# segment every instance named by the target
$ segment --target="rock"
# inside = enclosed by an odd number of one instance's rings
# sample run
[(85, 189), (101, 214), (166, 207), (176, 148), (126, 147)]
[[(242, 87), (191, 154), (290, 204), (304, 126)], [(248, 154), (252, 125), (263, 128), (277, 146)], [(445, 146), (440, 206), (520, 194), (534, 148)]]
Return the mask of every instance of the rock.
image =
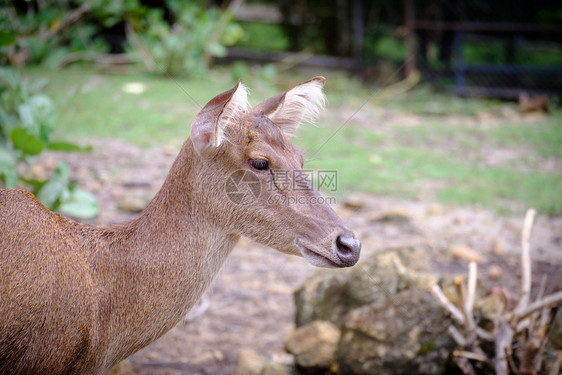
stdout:
[(138, 213), (142, 211), (147, 205), (149, 201), (147, 198), (139, 196), (126, 196), (117, 203), (117, 208), (122, 211), (132, 213)]
[(315, 321), (295, 330), (286, 341), (285, 345), (288, 352), (294, 354), (297, 365), (308, 368), (329, 369), (336, 360), (336, 352), (340, 336), (340, 331), (335, 325), (330, 322), (324, 321)]
[(534, 113), (538, 113), (542, 114), (549, 113), (549, 107), (550, 97), (547, 95), (543, 95), (531, 97), (525, 93), (521, 93), (519, 96), (519, 103), (518, 101), (519, 108), (519, 112), (523, 114)]
[(382, 163), (382, 159), (380, 155), (376, 154), (371, 154), (369, 157), (369, 162), (375, 165), (379, 165)]
[(505, 246), (503, 242), (501, 240), (497, 239), (493, 241), (492, 250), (493, 253), (498, 256), (502, 256), (505, 255)]
[(451, 322), (446, 313), (430, 293), (419, 290), (406, 290), (396, 295), (353, 310), (346, 315), (343, 322), (342, 336), (338, 349), (338, 360), (340, 372), (344, 374), (441, 374), (446, 372), (451, 351), (455, 348), (455, 344), (448, 334), (447, 329)]
[(488, 277), (492, 280), (498, 280), (501, 276), (502, 275), (502, 271), (501, 267), (496, 264), (493, 264), (489, 267), (488, 272)]
[(109, 371), (106, 375), (135, 375), (137, 374), (134, 370), (132, 365), (128, 360), (124, 360), (120, 362)]
[(266, 365), (267, 359), (263, 357), (254, 351), (249, 349), (245, 349), (240, 352), (238, 359), (237, 372), (238, 374), (253, 375), (263, 375)]
[(174, 156), (178, 154), (179, 152), (179, 147), (174, 144), (166, 144), (162, 149), (164, 155), (169, 156)]
[(242, 375), (296, 375), (296, 370), (293, 363), (280, 362), (264, 357), (252, 350), (248, 349), (241, 350), (238, 360), (237, 369), (236, 373)]
[(44, 181), (48, 179), (49, 178), (49, 174), (46, 167), (44, 165), (38, 164), (32, 164), (29, 170), (29, 174), (25, 178), (38, 180), (40, 181)]
[(344, 199), (343, 204), (346, 207), (356, 210), (360, 210), (366, 207), (366, 202), (364, 198), (360, 196), (356, 195), (349, 195)]
[(409, 223), (412, 219), (409, 213), (405, 211), (397, 210), (388, 211), (374, 214), (371, 218), (372, 222), (373, 221), (388, 223), (394, 223), (396, 224)]
[(426, 214), (428, 216), (438, 216), (443, 214), (444, 212), (444, 210), (442, 206), (437, 204), (430, 204), (427, 209)]
[(473, 261), (481, 264), (482, 259), (481, 255), (474, 250), (467, 246), (461, 245), (452, 245), (449, 249), (452, 256), (463, 259), (469, 261)]
[(327, 270), (319, 271), (308, 278), (300, 288), (295, 291), (296, 317), (297, 326), (301, 326), (316, 320), (324, 320), (339, 325), (344, 315), (355, 308), (373, 303), (393, 296), (404, 290), (411, 288), (417, 288), (429, 292), (437, 281), (436, 277), (429, 273), (429, 261), (426, 254), (421, 250), (413, 248), (401, 248), (388, 250), (374, 255), (363, 262), (360, 266), (333, 272)]

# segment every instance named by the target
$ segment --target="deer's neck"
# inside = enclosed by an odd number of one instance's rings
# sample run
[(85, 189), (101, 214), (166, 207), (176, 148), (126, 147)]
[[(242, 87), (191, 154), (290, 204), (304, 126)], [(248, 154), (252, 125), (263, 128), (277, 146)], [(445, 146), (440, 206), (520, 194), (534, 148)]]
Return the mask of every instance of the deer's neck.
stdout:
[(125, 347), (129, 344), (136, 349), (160, 336), (180, 321), (208, 287), (238, 240), (238, 236), (230, 234), (213, 219), (213, 214), (208, 210), (202, 183), (197, 176), (198, 167), (190, 139), (183, 147), (160, 191), (138, 218), (127, 224), (115, 228), (111, 235), (115, 237), (107, 255), (111, 259), (113, 284), (109, 303), (114, 312), (115, 328), (123, 327), (123, 320), (127, 321), (126, 326), (131, 328), (129, 334), (130, 343), (118, 342)]

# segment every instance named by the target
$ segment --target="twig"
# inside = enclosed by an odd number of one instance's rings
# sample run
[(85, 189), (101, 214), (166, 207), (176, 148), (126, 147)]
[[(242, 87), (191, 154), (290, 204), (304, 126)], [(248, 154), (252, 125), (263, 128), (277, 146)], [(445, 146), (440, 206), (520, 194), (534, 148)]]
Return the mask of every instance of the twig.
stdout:
[(469, 360), (465, 358), (461, 357), (454, 357), (454, 360), (457, 365), (465, 375), (476, 375), (476, 373)]
[(444, 294), (442, 290), (438, 285), (434, 285), (432, 289), (433, 294), (434, 294), (442, 305), (452, 316), (459, 324), (464, 324), (465, 321), (462, 312), (454, 305), (450, 302)]
[(466, 292), (462, 277), (456, 277), (454, 280), (455, 288), (456, 286), (457, 293), (459, 300), (461, 308), (462, 307), (461, 311), (463, 315), (464, 320), (464, 324), (467, 324), (468, 318), (469, 320), (468, 314), (466, 310)]
[[(530, 208), (526, 214), (521, 235), (521, 265), (522, 269), (521, 284), (521, 295), (516, 308), (509, 309), (508, 299), (502, 288), (504, 303), (503, 310), (495, 320), (493, 333), (488, 332), (476, 325), (473, 313), (477, 279), (477, 265), (474, 261), (469, 263), (468, 280), (466, 287), (461, 277), (454, 280), (459, 300), (459, 308), (451, 303), (437, 284), (431, 290), (441, 304), (464, 329), (462, 334), (453, 324), (448, 327), (448, 333), (463, 350), (455, 350), (453, 353), (455, 361), (464, 374), (476, 374), (470, 360), (475, 360), (484, 362), (493, 367), (496, 375), (507, 375), (511, 373), (519, 375), (539, 374), (544, 350), (547, 339), (547, 331), (551, 321), (550, 306), (562, 303), (562, 291), (544, 297), (546, 278), (542, 278), (537, 300), (530, 304), (531, 278), (531, 259), (530, 238), (536, 211)], [(495, 353), (492, 359), (481, 349), (481, 340), (493, 341)], [(549, 375), (557, 375), (562, 363), (562, 351), (559, 351), (557, 359), (554, 363)], [(514, 336), (522, 332), (521, 346), (517, 348), (518, 364), (514, 361)], [(538, 315), (534, 313), (542, 309)]]
[(521, 280), (521, 296), (518, 305), (514, 310), (516, 314), (522, 311), (527, 307), (529, 300), (531, 284), (531, 271), (530, 248), (530, 237), (534, 219), (536, 212), (535, 208), (527, 210), (521, 235), (521, 246), (522, 250), (521, 255), (522, 279)]
[(150, 72), (157, 72), (157, 65), (153, 57), (145, 43), (141, 39), (136, 32), (130, 19), (127, 17), (125, 20), (125, 27), (127, 39), (138, 53), (142, 62), (147, 70)]
[(562, 302), (562, 290), (555, 293), (547, 296), (540, 300), (536, 301), (529, 305), (517, 316), (518, 320), (521, 320), (527, 316), (544, 307), (555, 305)]
[(495, 343), (495, 360), (494, 367), (496, 375), (509, 375), (508, 358), (511, 358), (511, 347), (513, 339), (513, 331), (505, 317), (503, 315), (498, 317), (497, 322), (496, 320), (494, 329)]
[(42, 41), (47, 41), (54, 37), (55, 35), (73, 23), (78, 21), (85, 13), (89, 12), (92, 8), (89, 3), (85, 2), (81, 6), (70, 13), (59, 22), (56, 26), (51, 28), (41, 36)]
[(474, 304), (476, 287), (477, 277), (477, 263), (472, 260), (469, 264), (469, 268), (468, 289), (468, 293), (466, 303), (466, 308), (467, 312), (473, 313), (472, 312)]
[(467, 341), (463, 335), (458, 331), (454, 325), (450, 325), (447, 330), (449, 334), (453, 339), (459, 346), (463, 347), (467, 345)]
[(475, 329), (476, 325), (474, 320), (473, 311), (474, 302), (476, 289), (477, 273), (477, 266), (476, 262), (472, 261), (469, 264), (469, 276), (468, 280), (466, 300), (464, 301), (464, 305), (466, 321), (466, 325), (470, 335), (476, 340)]
[(521, 374), (521, 373), (517, 367), (510, 352), (509, 353), (506, 347), (505, 352), (507, 361), (509, 365), (509, 370), (510, 368), (512, 372), (517, 375)]
[(94, 63), (103, 64), (119, 65), (128, 64), (135, 62), (129, 54), (108, 54), (87, 51), (83, 52), (76, 52), (67, 54), (57, 65), (57, 70), (73, 62), (80, 61), (93, 61)]
[(463, 357), (469, 359), (476, 360), (481, 362), (488, 363), (489, 359), (484, 355), (479, 353), (471, 352), (463, 350), (454, 350), (452, 354), (454, 355), (452, 356)]
[(494, 335), (491, 333), (477, 326), (476, 329), (476, 333), (478, 337), (484, 340), (492, 342), (494, 341)]
[(562, 362), (562, 350), (559, 350), (556, 358), (552, 365), (552, 366), (549, 372), (549, 375), (558, 375), (559, 373)]

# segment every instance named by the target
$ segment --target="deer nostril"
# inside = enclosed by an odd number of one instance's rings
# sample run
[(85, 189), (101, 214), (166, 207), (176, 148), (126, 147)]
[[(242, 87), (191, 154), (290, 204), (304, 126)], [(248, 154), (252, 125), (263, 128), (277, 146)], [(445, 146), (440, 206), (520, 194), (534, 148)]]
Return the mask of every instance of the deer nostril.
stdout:
[(347, 235), (339, 235), (336, 240), (336, 254), (340, 260), (346, 264), (352, 265), (356, 263), (359, 258), (360, 248), (361, 250), (361, 244), (359, 240), (355, 236), (346, 234)]

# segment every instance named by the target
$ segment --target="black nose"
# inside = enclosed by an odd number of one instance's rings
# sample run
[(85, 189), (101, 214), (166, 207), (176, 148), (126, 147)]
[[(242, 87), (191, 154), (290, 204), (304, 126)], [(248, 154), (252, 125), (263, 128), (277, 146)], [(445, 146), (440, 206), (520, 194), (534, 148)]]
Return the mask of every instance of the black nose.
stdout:
[(336, 240), (336, 254), (341, 261), (345, 266), (351, 266), (355, 264), (359, 259), (361, 247), (361, 243), (358, 238), (351, 234), (344, 234), (338, 236)]

